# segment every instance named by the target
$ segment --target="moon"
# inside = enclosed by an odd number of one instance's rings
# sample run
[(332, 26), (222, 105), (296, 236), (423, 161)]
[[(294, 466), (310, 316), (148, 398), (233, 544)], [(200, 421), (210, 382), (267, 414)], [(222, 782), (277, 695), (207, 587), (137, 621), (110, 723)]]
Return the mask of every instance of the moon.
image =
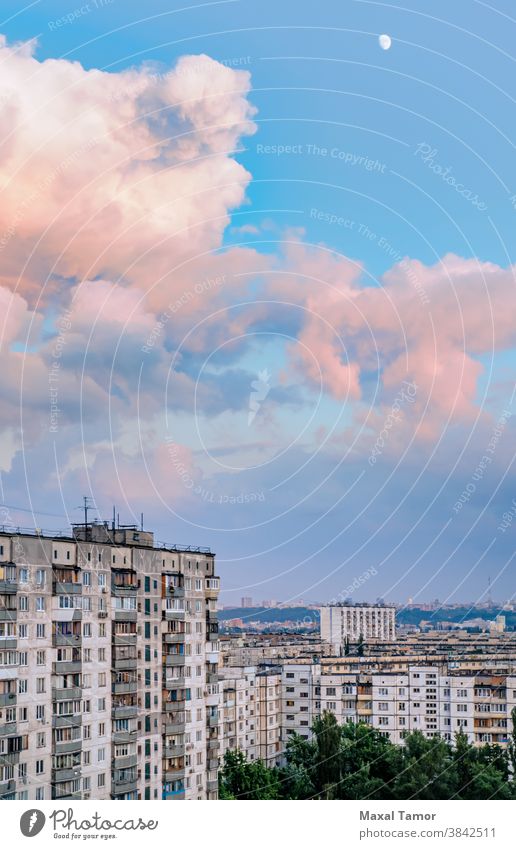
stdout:
[(378, 39), (379, 44), (382, 49), (386, 50), (390, 49), (392, 42), (392, 41), (389, 35), (385, 34), (381, 34)]

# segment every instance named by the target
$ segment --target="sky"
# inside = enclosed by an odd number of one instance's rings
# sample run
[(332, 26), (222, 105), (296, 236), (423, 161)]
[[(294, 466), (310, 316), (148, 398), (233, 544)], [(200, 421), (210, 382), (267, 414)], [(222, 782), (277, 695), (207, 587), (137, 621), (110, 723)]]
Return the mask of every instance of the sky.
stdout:
[(244, 0), (198, 3), (45, 0), (24, 4), (4, 0), (0, 14), (0, 342), (3, 366), (0, 382), (0, 504), (5, 525), (65, 530), (82, 516), (77, 508), (88, 494), (100, 519), (110, 519), (114, 504), (122, 522), (144, 522), (160, 542), (211, 547), (216, 553), (225, 604), (253, 599), (324, 601), (348, 597), (359, 600), (476, 602), (491, 594), (501, 605), (515, 596), (516, 493), (514, 485), (516, 328), (515, 249), (515, 15), (508, 0), (392, 4), (359, 0), (310, 4)]

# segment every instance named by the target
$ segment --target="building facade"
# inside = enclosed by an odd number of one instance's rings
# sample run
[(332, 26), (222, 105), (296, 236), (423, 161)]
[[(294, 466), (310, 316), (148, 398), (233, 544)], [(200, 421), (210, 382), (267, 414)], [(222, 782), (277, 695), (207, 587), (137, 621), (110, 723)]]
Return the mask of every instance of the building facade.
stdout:
[(395, 607), (386, 605), (377, 605), (342, 603), (335, 605), (328, 605), (320, 609), (320, 621), (321, 639), (330, 645), (333, 652), (338, 655), (345, 653), (347, 642), (369, 641), (373, 640), (382, 641), (392, 641), (396, 639), (395, 618)]
[(217, 799), (219, 703), (218, 674), (219, 647), (216, 608), (220, 582), (214, 572), (214, 556), (209, 550), (154, 546), (153, 534), (133, 527), (114, 528), (104, 524), (77, 526), (69, 538), (26, 533), (0, 533), (0, 799)]

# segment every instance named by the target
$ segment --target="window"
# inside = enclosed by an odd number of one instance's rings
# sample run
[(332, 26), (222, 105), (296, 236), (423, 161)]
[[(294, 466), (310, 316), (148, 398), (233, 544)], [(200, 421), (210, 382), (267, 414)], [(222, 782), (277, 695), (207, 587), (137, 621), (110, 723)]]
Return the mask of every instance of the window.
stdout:
[(101, 588), (105, 588), (106, 584), (106, 574), (104, 573), (99, 573), (98, 576), (98, 586)]
[(381, 701), (378, 705), (379, 712), (380, 711), (388, 711), (388, 703), (382, 702)]
[(46, 652), (43, 650), (38, 650), (36, 654), (36, 661), (37, 665), (45, 665), (46, 661)]
[(105, 786), (105, 774), (103, 773), (101, 774), (99, 774), (97, 780), (97, 786), (100, 788)]
[(43, 773), (44, 771), (44, 761), (42, 760), (37, 760), (36, 763), (36, 774), (39, 775)]
[(36, 572), (36, 585), (39, 586), (44, 586), (45, 584), (45, 571), (42, 569), (37, 569)]
[(21, 584), (25, 584), (29, 582), (29, 570), (26, 568), (20, 568), (19, 573), (19, 581)]
[(45, 717), (45, 706), (43, 705), (37, 705), (36, 708), (36, 719), (39, 721), (44, 721)]
[(36, 738), (36, 747), (39, 748), (44, 748), (46, 744), (46, 736), (44, 732), (38, 732)]
[(46, 630), (45, 626), (46, 625), (41, 623), (37, 623), (36, 628), (36, 637), (39, 639), (44, 639)]
[(98, 763), (104, 762), (105, 760), (105, 749), (106, 748), (102, 747), (98, 749), (98, 755), (97, 759)]
[(335, 696), (336, 694), (336, 688), (334, 687), (327, 687), (326, 690), (326, 696)]
[(100, 722), (98, 726), (98, 731), (99, 737), (105, 736), (105, 724), (104, 722)]
[(82, 580), (83, 586), (91, 586), (91, 576), (90, 572), (87, 571), (82, 573)]
[(45, 692), (46, 688), (46, 682), (44, 677), (40, 677), (36, 678), (36, 693), (40, 694)]
[(22, 611), (28, 611), (29, 607), (28, 606), (28, 597), (23, 595), (19, 597), (19, 610)]
[(98, 710), (101, 711), (105, 711), (106, 709), (106, 699), (103, 697), (98, 699)]
[(100, 648), (98, 651), (98, 658), (99, 662), (105, 662), (106, 658), (106, 652), (105, 648)]
[(83, 626), (83, 636), (86, 638), (90, 638), (92, 634), (91, 627), (91, 623), (84, 623)]
[(18, 682), (18, 692), (19, 694), (23, 694), (28, 692), (28, 679), (19, 679)]
[(37, 597), (36, 598), (36, 612), (41, 612), (45, 610), (45, 600), (44, 596), (39, 596)]
[(26, 639), (28, 636), (28, 625), (26, 624), (20, 624), (18, 627), (18, 635), (19, 639)]

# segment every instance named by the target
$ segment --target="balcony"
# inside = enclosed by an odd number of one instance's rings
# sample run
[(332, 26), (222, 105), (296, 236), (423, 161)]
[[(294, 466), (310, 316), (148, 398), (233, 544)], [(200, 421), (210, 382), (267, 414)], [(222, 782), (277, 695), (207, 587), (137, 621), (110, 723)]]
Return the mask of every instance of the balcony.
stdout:
[(134, 742), (137, 738), (137, 730), (136, 728), (132, 730), (125, 730), (113, 731), (112, 734), (113, 744), (121, 744)]
[(70, 634), (54, 633), (52, 639), (52, 643), (53, 647), (78, 647), (82, 645), (82, 638), (80, 634)]
[(16, 704), (16, 692), (11, 692), (13, 693), (8, 693), (0, 694), (0, 707), (13, 706)]
[(82, 791), (78, 790), (73, 792), (64, 792), (60, 790), (59, 784), (54, 784), (56, 785), (52, 785), (52, 798), (55, 800), (80, 800), (83, 798)]
[(211, 792), (219, 790), (218, 789), (218, 779), (208, 779), (207, 782), (207, 791)]
[(58, 742), (56, 741), (53, 743), (55, 754), (66, 754), (73, 753), (81, 751), (82, 745), (82, 739), (80, 738), (75, 740), (69, 741), (64, 741)]
[(171, 713), (175, 712), (179, 710), (184, 710), (186, 705), (185, 700), (183, 699), (178, 699), (174, 701), (163, 701), (163, 707), (166, 713)]
[(52, 687), (52, 701), (61, 701), (71, 699), (80, 699), (82, 696), (82, 689), (79, 687), (56, 688)]
[[(0, 756), (0, 758), (2, 765), (14, 765), (19, 763), (21, 751), (17, 751), (15, 752), (7, 753)], [(25, 752), (22, 753), (25, 754)]]
[(16, 783), (14, 779), (10, 779), (6, 781), (0, 782), (0, 797), (10, 794), (15, 792), (16, 788)]
[(167, 597), (182, 598), (186, 597), (185, 596), (185, 588), (181, 586), (182, 587), (177, 587), (172, 585), (168, 585), (165, 590)]
[(119, 609), (115, 608), (113, 612), (114, 612), (114, 620), (117, 622), (137, 622), (138, 614), (137, 610), (131, 610)]
[(124, 719), (133, 718), (137, 716), (138, 712), (138, 705), (112, 705), (112, 715), (113, 719)]
[(6, 622), (13, 621), (17, 621), (17, 612), (18, 612), (16, 607), (11, 608), (7, 608), (3, 607), (5, 608), (0, 608), (0, 621)]
[(185, 644), (185, 633), (176, 632), (165, 632), (163, 636), (165, 644)]
[(113, 658), (112, 664), (114, 669), (118, 671), (131, 671), (137, 669), (137, 657), (133, 658)]
[(217, 770), (218, 768), (218, 758), (209, 758), (207, 764), (207, 769), (211, 771), (213, 770)]
[(68, 582), (52, 581), (52, 591), (53, 595), (63, 595), (82, 594), (82, 583), (78, 582), (74, 582), (66, 581)]
[(0, 725), (0, 737), (16, 734), (17, 730), (17, 725), (16, 721), (12, 722), (7, 722)]
[(132, 776), (134, 777), (120, 778), (113, 780), (112, 785), (112, 796), (114, 797), (135, 791), (137, 788), (137, 780), (136, 776)]
[(169, 758), (174, 758), (183, 756), (185, 751), (184, 744), (178, 744), (174, 745), (165, 745), (163, 752), (163, 757), (168, 759)]
[(174, 678), (166, 678), (163, 683), (163, 688), (167, 690), (175, 689), (179, 687), (179, 688), (183, 688), (185, 685), (185, 677), (176, 677)]
[(218, 750), (219, 746), (219, 742), (218, 737), (214, 737), (216, 738), (209, 738), (207, 742), (207, 746), (209, 750), (214, 751)]
[(219, 718), (218, 714), (212, 715), (214, 714), (210, 714), (207, 718), (207, 724), (209, 728), (213, 727), (218, 726), (219, 722)]
[(118, 757), (114, 755), (112, 762), (112, 769), (129, 769), (137, 766), (138, 758), (137, 752), (123, 756)]
[(185, 663), (185, 654), (164, 654), (164, 662), (167, 667), (179, 666), (183, 666)]
[(52, 728), (78, 727), (82, 725), (82, 714), (72, 714), (70, 715), (64, 715), (60, 716), (54, 715), (52, 717)]
[(184, 620), (186, 611), (183, 609), (165, 609), (164, 612), (166, 620), (170, 621), (171, 620)]
[(133, 645), (136, 643), (137, 637), (136, 631), (131, 633), (123, 634), (113, 634), (113, 645), (116, 646), (129, 645)]
[(112, 688), (112, 692), (117, 695), (128, 694), (133, 694), (137, 692), (138, 688), (138, 683), (136, 680), (129, 682), (117, 682), (113, 683)]
[(0, 594), (10, 594), (18, 592), (18, 582), (15, 580), (0, 580)]
[(164, 780), (167, 782), (171, 782), (179, 780), (183, 780), (185, 777), (185, 770), (184, 766), (176, 769), (167, 768), (164, 774)]
[(176, 734), (184, 732), (185, 726), (185, 715), (179, 712), (176, 714), (171, 714), (167, 717), (167, 721), (164, 726), (165, 734), (170, 735)]
[(112, 583), (111, 587), (111, 591), (114, 596), (119, 597), (134, 597), (138, 589), (137, 583), (131, 584), (118, 584)]
[(81, 768), (79, 764), (76, 767), (52, 769), (52, 783), (56, 783), (60, 782), (71, 781), (81, 777)]
[(67, 674), (80, 673), (82, 668), (82, 664), (80, 660), (75, 660), (73, 661), (57, 661), (53, 663), (53, 673), (58, 675), (63, 674)]

